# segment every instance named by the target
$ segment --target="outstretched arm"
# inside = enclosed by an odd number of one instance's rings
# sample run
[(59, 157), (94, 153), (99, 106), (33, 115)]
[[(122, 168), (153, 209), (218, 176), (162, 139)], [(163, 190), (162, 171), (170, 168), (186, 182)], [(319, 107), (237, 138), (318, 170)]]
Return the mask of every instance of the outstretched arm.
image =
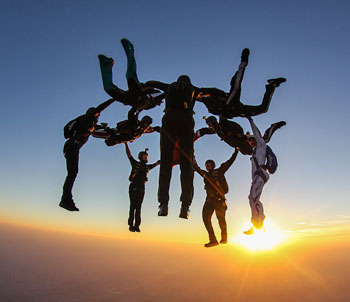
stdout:
[(169, 88), (170, 84), (162, 83), (164, 82), (154, 81), (148, 81), (144, 84), (146, 87), (150, 87), (162, 90), (162, 91), (167, 92), (168, 88)]
[(150, 170), (159, 165), (160, 165), (160, 160), (158, 160), (158, 161), (152, 164), (148, 165), (149, 169)]
[(112, 99), (110, 99), (102, 103), (96, 107), (96, 113), (100, 113), (101, 112), (105, 109), (116, 100)]
[(261, 135), (260, 131), (259, 130), (255, 124), (252, 117), (247, 117), (250, 123), (252, 131), (256, 141), (257, 145), (257, 147), (263, 147), (265, 144), (265, 142)]
[(211, 134), (215, 134), (215, 131), (213, 129), (206, 127), (200, 129), (195, 132), (195, 138), (198, 139), (198, 138), (208, 134), (210, 135)]
[(205, 171), (200, 168), (197, 163), (195, 157), (193, 157), (193, 161), (192, 163), (193, 167), (197, 173), (198, 173), (203, 177), (205, 177)]
[(239, 149), (235, 148), (235, 151), (229, 159), (230, 160), (228, 160), (220, 166), (218, 170), (221, 170), (222, 173), (225, 173), (231, 166), (235, 160), (237, 156), (238, 152), (238, 150)]
[(127, 142), (125, 142), (125, 146), (127, 157), (130, 159), (132, 156)]

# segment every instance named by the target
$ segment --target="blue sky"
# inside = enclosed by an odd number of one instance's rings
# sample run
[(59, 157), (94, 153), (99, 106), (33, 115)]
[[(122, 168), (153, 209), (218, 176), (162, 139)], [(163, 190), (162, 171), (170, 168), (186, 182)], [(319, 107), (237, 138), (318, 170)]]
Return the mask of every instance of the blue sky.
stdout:
[[(103, 141), (91, 138), (81, 151), (80, 170), (74, 189), (75, 201), (82, 211), (73, 215), (58, 208), (65, 173), (65, 163), (62, 152), (64, 142), (63, 127), (68, 121), (108, 98), (102, 87), (97, 55), (101, 53), (115, 58), (114, 82), (123, 89), (127, 87), (125, 78), (126, 60), (120, 41), (124, 36), (134, 43), (139, 81), (158, 80), (171, 83), (181, 74), (188, 74), (196, 86), (219, 88), (228, 91), (230, 78), (238, 66), (242, 49), (248, 47), (252, 51), (242, 87), (242, 101), (251, 104), (260, 104), (267, 78), (284, 76), (288, 81), (276, 90), (269, 112), (254, 119), (262, 131), (272, 123), (281, 120), (287, 121), (287, 126), (276, 134), (270, 144), (279, 158), (279, 169), (266, 186), (262, 198), (267, 214), (288, 229), (299, 222), (318, 223), (340, 220), (350, 215), (348, 173), (350, 165), (347, 151), (350, 147), (347, 133), (350, 107), (348, 98), (349, 42), (349, 5), (347, 1), (294, 1), (246, 1), (239, 3), (228, 1), (139, 1), (131, 3), (122, 1), (2, 1), (0, 15), (1, 46), (0, 51), (1, 73), (0, 94), (3, 115), (0, 123), (2, 127), (0, 194), (1, 219), (28, 220), (32, 223), (70, 228), (108, 229), (120, 233), (127, 232), (126, 226), (128, 203), (128, 178), (130, 167), (123, 146), (106, 147)], [(177, 167), (173, 174), (170, 217), (164, 219), (156, 217), (157, 207), (156, 197), (158, 172), (158, 168), (150, 172), (143, 208), (143, 228), (153, 232), (191, 232), (206, 235), (201, 220), (201, 208), (205, 198), (202, 179), (197, 176), (195, 180), (195, 194), (190, 221), (178, 220), (180, 190)], [(238, 228), (242, 220), (249, 218), (248, 196), (250, 184), (250, 158), (239, 155), (236, 162), (226, 175), (230, 186), (228, 220), (232, 228)], [(201, 138), (195, 145), (197, 160), (202, 167), (206, 159), (211, 158), (219, 164), (229, 158), (232, 150), (215, 136)], [(159, 159), (159, 134), (153, 133), (142, 137), (129, 145), (134, 156), (146, 147), (150, 148), (150, 162)], [(100, 120), (113, 124), (126, 118), (128, 107), (115, 103), (102, 113)], [(195, 107), (196, 129), (205, 126), (202, 116), (208, 114), (204, 106), (198, 103)], [(163, 106), (145, 113), (153, 117), (155, 126), (160, 124)], [(245, 129), (249, 130), (247, 120), (236, 118)]]

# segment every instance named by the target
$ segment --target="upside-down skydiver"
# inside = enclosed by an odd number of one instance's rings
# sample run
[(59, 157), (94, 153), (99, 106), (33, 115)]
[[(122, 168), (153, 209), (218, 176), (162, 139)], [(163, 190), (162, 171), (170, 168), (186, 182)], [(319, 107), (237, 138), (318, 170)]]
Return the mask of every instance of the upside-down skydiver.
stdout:
[(112, 80), (112, 69), (114, 62), (112, 58), (109, 58), (101, 54), (98, 56), (99, 60), (104, 90), (113, 98), (117, 101), (127, 105), (133, 106), (139, 109), (150, 109), (161, 104), (165, 96), (164, 92), (160, 95), (158, 90), (146, 86), (139, 82), (136, 71), (136, 63), (134, 55), (134, 48), (131, 42), (126, 39), (122, 39), (121, 42), (127, 57), (127, 69), (126, 76), (128, 87), (127, 91), (121, 89), (114, 84)]
[(243, 104), (240, 99), (241, 93), (241, 85), (246, 67), (248, 64), (248, 60), (250, 52), (246, 47), (242, 52), (241, 58), (241, 62), (238, 69), (232, 78), (230, 83), (231, 87), (229, 94), (217, 88), (206, 88), (200, 93), (197, 99), (205, 105), (210, 113), (226, 118), (230, 119), (234, 117), (238, 117), (255, 116), (267, 112), (276, 87), (287, 80), (284, 78), (267, 79), (268, 84), (265, 86), (266, 90), (261, 104), (256, 106)]

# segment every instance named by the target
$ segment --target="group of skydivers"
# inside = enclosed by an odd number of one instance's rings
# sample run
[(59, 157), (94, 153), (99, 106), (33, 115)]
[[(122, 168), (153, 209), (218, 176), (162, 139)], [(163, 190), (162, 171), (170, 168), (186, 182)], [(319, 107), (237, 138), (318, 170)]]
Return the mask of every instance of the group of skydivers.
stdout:
[[(124, 143), (132, 168), (129, 187), (130, 207), (128, 223), (130, 232), (140, 232), (141, 216), (141, 206), (143, 201), (148, 172), (160, 164), (158, 195), (159, 207), (158, 216), (168, 216), (169, 188), (173, 166), (179, 164), (181, 172), (180, 176), (182, 193), (180, 198), (181, 204), (180, 218), (188, 219), (190, 206), (193, 198), (193, 179), (195, 170), (204, 178), (205, 188), (207, 194), (202, 213), (203, 221), (209, 234), (209, 242), (204, 247), (211, 247), (219, 244), (212, 227), (211, 218), (215, 210), (221, 231), (221, 244), (227, 243), (227, 232), (225, 214), (227, 208), (225, 195), (228, 191), (228, 185), (225, 178), (225, 174), (235, 160), (239, 151), (244, 155), (251, 155), (252, 181), (249, 198), (252, 215), (251, 219), (252, 227), (243, 233), (249, 235), (253, 234), (255, 229), (262, 229), (265, 216), (260, 198), (263, 187), (277, 167), (277, 161), (275, 155), (267, 145), (275, 131), (285, 125), (284, 121), (273, 124), (262, 135), (251, 117), (267, 112), (276, 87), (285, 82), (285, 78), (268, 79), (262, 103), (257, 106), (245, 105), (240, 101), (241, 85), (250, 52), (247, 48), (243, 50), (239, 67), (231, 80), (231, 88), (229, 94), (216, 88), (199, 88), (192, 85), (190, 78), (186, 75), (181, 75), (176, 82), (169, 84), (156, 81), (138, 82), (133, 44), (125, 38), (121, 42), (127, 57), (127, 70), (126, 75), (128, 86), (127, 92), (119, 88), (112, 82), (112, 73), (113, 59), (102, 55), (98, 55), (104, 89), (112, 98), (95, 107), (89, 108), (86, 113), (70, 121), (64, 128), (64, 135), (67, 140), (63, 150), (67, 165), (67, 174), (63, 187), (63, 193), (59, 206), (70, 211), (79, 211), (73, 200), (72, 193), (73, 185), (78, 172), (79, 150), (88, 140), (90, 136), (104, 139), (107, 146)], [(194, 141), (205, 134), (217, 134), (220, 139), (235, 149), (230, 158), (217, 169), (214, 160), (207, 160), (205, 164), (206, 170), (200, 169), (194, 157)], [(138, 154), (138, 161), (133, 158), (127, 145), (145, 133), (150, 133), (155, 131), (160, 132), (160, 160), (152, 164), (148, 164), (148, 154), (146, 149)], [(115, 128), (111, 128), (105, 123), (97, 124), (100, 113), (115, 101), (131, 106), (127, 120), (119, 122)], [(219, 116), (219, 122), (215, 116), (206, 117), (207, 127), (194, 132), (193, 108), (196, 101), (202, 102), (211, 114)], [(165, 108), (161, 127), (151, 127), (152, 118), (148, 116), (139, 117), (139, 112), (161, 105), (165, 98)], [(240, 125), (230, 120), (235, 117), (244, 117), (249, 120), (253, 134), (245, 133)]]

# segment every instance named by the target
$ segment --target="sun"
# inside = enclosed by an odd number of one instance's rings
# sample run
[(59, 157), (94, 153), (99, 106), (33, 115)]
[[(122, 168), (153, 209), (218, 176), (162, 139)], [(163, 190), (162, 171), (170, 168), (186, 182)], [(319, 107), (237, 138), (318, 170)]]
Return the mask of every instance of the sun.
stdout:
[(242, 228), (242, 231), (234, 237), (232, 237), (230, 241), (234, 243), (244, 247), (249, 250), (253, 251), (272, 250), (279, 245), (286, 241), (287, 237), (287, 234), (279, 229), (277, 226), (270, 221), (266, 220), (264, 224), (264, 228), (260, 230), (255, 230), (254, 235), (247, 235), (243, 234), (243, 230), (249, 229), (247, 228)]

